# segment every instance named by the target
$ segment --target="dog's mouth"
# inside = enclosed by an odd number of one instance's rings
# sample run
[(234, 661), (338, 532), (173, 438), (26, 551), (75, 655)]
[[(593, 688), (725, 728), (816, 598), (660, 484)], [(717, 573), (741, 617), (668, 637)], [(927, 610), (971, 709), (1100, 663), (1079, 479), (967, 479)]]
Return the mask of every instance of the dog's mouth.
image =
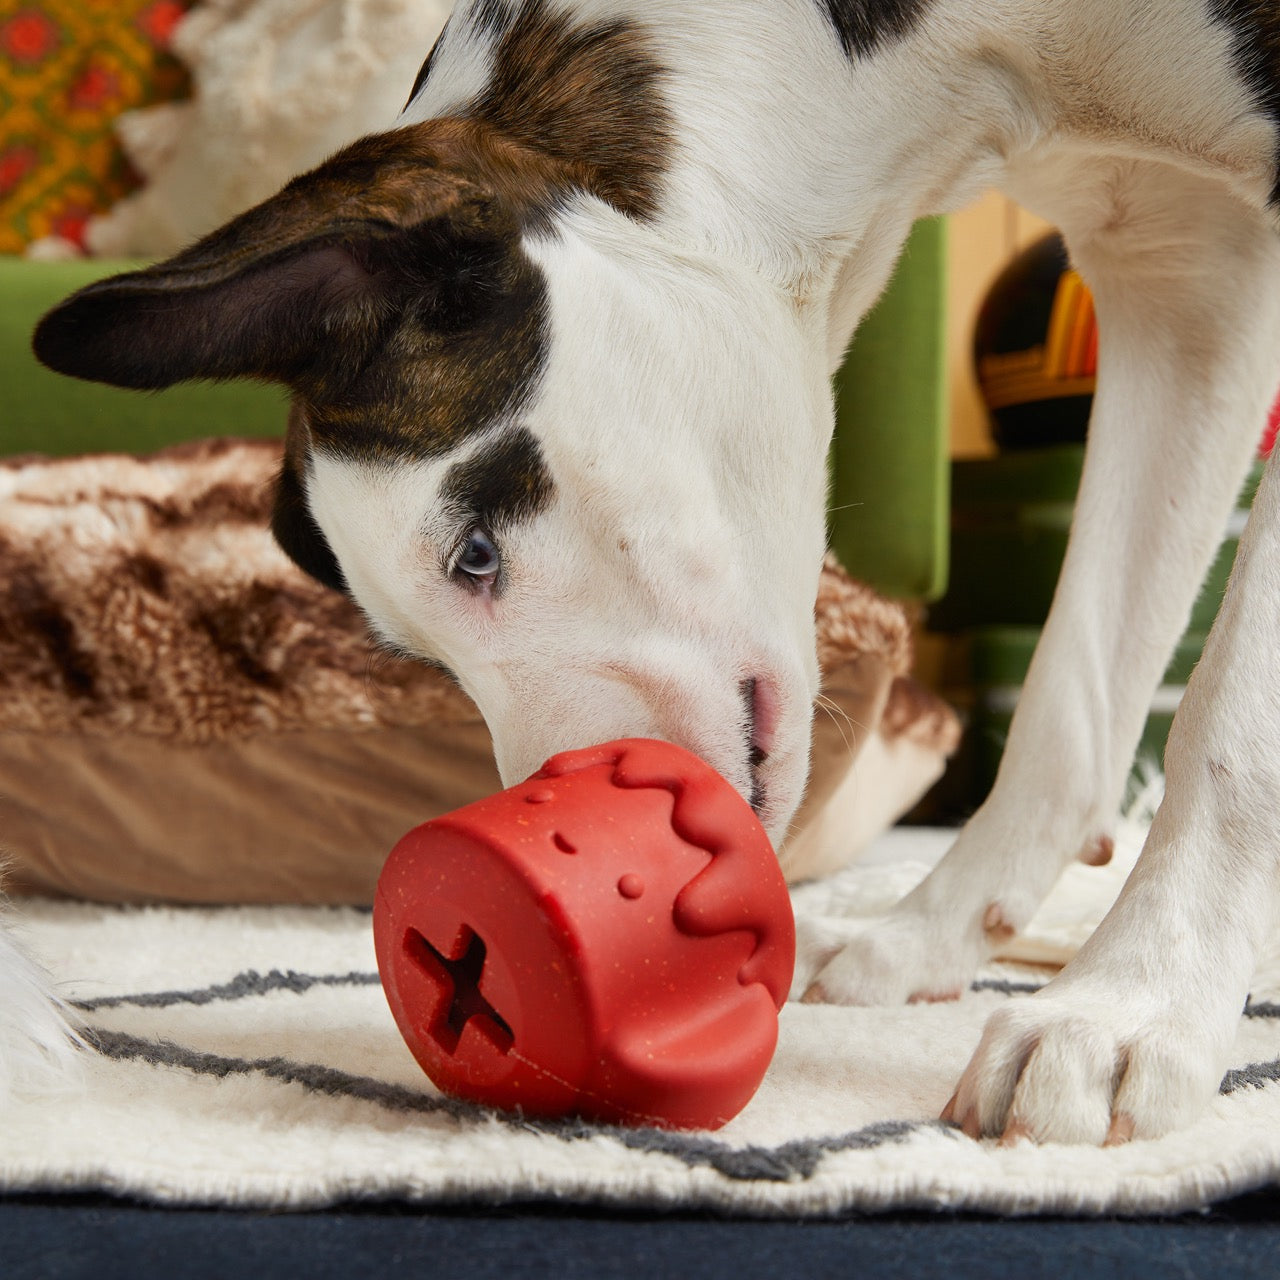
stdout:
[(766, 685), (755, 677), (742, 680), (739, 687), (746, 712), (746, 734), (751, 785), (749, 802), (757, 817), (762, 817), (767, 798), (766, 788), (761, 776), (762, 767), (768, 759), (776, 718), (775, 702)]

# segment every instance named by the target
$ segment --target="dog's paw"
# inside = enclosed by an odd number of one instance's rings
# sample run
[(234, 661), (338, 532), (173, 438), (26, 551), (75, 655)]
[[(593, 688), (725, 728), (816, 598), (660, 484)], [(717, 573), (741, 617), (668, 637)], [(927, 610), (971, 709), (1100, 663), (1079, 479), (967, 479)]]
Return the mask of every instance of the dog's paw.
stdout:
[(0, 914), (0, 1101), (16, 1092), (37, 1092), (74, 1087), (79, 1077), (79, 1050), (84, 1044), (75, 1029), (70, 1011), (54, 994), (47, 975), (18, 947)]
[(997, 1137), (1006, 1145), (1022, 1140), (1115, 1146), (1134, 1138), (1156, 1138), (1192, 1122), (1216, 1093), (1223, 1075), (1221, 1037), (1211, 1021), (1194, 1020), (1169, 1009), (1140, 1011), (1131, 1002), (1078, 986), (1059, 991), (1052, 984), (1039, 993), (1013, 1001), (990, 1017), (981, 1040), (942, 1118), (957, 1123), (972, 1138)]
[(963, 922), (934, 917), (932, 913), (913, 910), (904, 903), (886, 919), (844, 943), (819, 970), (803, 995), (806, 1002), (846, 1005), (890, 1005), (910, 1002), (958, 999), (964, 993), (990, 949), (989, 936), (978, 921)]
[[(938, 865), (881, 921), (830, 953), (804, 995), (809, 1001), (853, 1005), (883, 1005), (959, 998), (973, 980), (981, 966), (1028, 923), (1081, 842), (1066, 842), (1067, 854), (1057, 844), (1022, 841), (1015, 823), (1006, 821), (999, 811), (989, 807), (973, 818)], [(1086, 846), (1091, 861), (1104, 861), (1110, 842), (1100, 839)]]

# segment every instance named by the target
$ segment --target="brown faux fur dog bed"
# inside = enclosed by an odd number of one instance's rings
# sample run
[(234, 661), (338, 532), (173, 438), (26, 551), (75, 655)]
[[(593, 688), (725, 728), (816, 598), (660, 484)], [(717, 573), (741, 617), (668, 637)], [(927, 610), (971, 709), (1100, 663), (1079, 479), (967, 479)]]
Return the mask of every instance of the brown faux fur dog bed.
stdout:
[[(147, 456), (104, 455), (66, 460), (12, 460), (0, 466), (0, 837), (9, 854), (9, 890), (116, 900), (367, 902), (389, 847), (411, 826), (499, 787), (486, 730), (472, 702), (437, 671), (377, 652), (354, 605), (303, 576), (278, 549), (266, 528), (280, 445), (219, 439)], [(813, 781), (782, 860), (793, 878), (841, 861), (908, 806), (937, 775), (958, 734), (952, 712), (909, 680), (910, 630), (903, 610), (853, 582), (832, 563), (824, 570), (817, 606), (819, 652), (831, 714), (817, 716)]]

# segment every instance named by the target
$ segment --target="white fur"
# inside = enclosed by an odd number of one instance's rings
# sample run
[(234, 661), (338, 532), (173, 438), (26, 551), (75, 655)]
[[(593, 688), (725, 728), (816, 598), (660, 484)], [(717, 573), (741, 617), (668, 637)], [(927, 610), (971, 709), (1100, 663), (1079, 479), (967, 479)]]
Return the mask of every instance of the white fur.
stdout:
[(75, 1051), (80, 1042), (69, 1011), (57, 997), (45, 972), (22, 950), (6, 912), (0, 909), (0, 1102), (13, 1092), (47, 1091), (61, 1087), (77, 1078)]
[[(1267, 205), (1277, 140), (1232, 70), (1228, 33), (1207, 24), (1201, 0), (935, 0), (914, 32), (853, 63), (842, 52), (815, 0), (554, 0), (585, 20), (626, 16), (647, 29), (660, 61), (677, 144), (654, 222), (643, 226), (584, 196), (558, 217), (554, 234), (525, 245), (549, 285), (551, 358), (520, 419), (538, 436), (557, 489), (550, 509), (511, 530), (502, 548), (507, 579), (501, 594), (462, 592), (443, 566), (460, 532), (435, 502), (446, 459), (389, 467), (316, 459), (306, 482), (314, 512), (373, 626), (396, 645), (446, 660), (485, 713), (508, 781), (560, 748), (629, 733), (671, 737), (694, 747), (744, 790), (763, 782), (770, 833), (781, 838), (802, 790), (815, 676), (810, 608), (823, 545), (823, 473), (832, 416), (827, 379), (857, 322), (884, 286), (910, 224), (998, 184), (1059, 225), (1096, 298), (1103, 343), (1098, 395), (1071, 549), (993, 794), (940, 865), (881, 928), (833, 956), (810, 996), (852, 1003), (959, 992), (1001, 929), (1023, 925), (1067, 861), (1107, 832), (1148, 703), (1228, 515), (1280, 372), (1280, 251)], [(1088, 947), (1042, 995), (1013, 1005), (989, 1027), (952, 1109), (971, 1131), (1090, 1141), (1161, 1132), (1192, 1117), (1217, 1086), (1223, 1044), (1246, 989), (1256, 944), (1275, 913), (1276, 845), (1269, 829), (1280, 794), (1280, 708), (1270, 667), (1279, 643), (1280, 480), (1269, 475), (1252, 517), (1225, 606), (1170, 739), (1167, 798), (1131, 883)], [(491, 37), (476, 37), (461, 6), (406, 123), (454, 109), (481, 90), (492, 62)], [(770, 757), (753, 781), (743, 680), (756, 680)]]

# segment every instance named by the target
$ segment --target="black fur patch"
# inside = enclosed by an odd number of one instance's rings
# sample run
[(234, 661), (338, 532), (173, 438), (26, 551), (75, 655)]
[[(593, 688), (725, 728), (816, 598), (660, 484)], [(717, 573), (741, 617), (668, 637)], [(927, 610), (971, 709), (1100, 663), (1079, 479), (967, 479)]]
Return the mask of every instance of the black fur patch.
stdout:
[(818, 0), (819, 5), (838, 36), (846, 56), (853, 58), (867, 57), (879, 48), (908, 35), (929, 5), (930, 0)]
[(302, 482), (295, 465), (286, 457), (277, 485), (271, 521), (272, 533), (284, 552), (305, 572), (318, 581), (334, 590), (348, 594), (346, 583), (335, 555), (310, 512)]
[(441, 488), (442, 499), (468, 517), (473, 518), (495, 531), (515, 521), (532, 517), (548, 505), (554, 493), (554, 484), (544, 462), (537, 439), (526, 428), (514, 428), (449, 470)]
[[(1229, 29), (1233, 38), (1233, 55), (1237, 71), (1253, 96), (1259, 109), (1280, 129), (1280, 7), (1275, 0), (1208, 0), (1209, 13), (1213, 21)], [(1270, 202), (1274, 206), (1280, 206), (1280, 142), (1278, 140)]]

